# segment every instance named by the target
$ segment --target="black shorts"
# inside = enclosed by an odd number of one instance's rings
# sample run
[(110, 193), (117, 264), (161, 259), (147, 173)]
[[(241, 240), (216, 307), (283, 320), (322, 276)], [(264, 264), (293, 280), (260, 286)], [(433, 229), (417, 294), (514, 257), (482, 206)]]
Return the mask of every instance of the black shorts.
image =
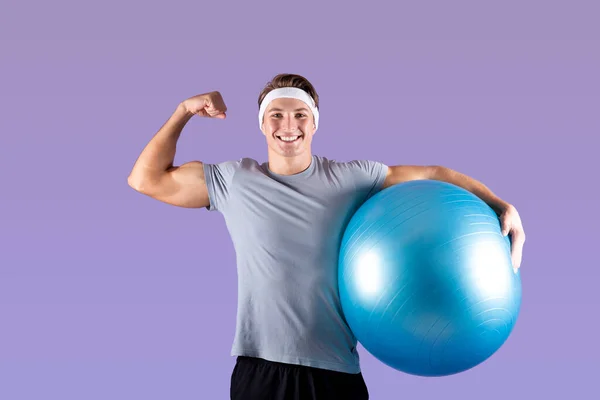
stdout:
[(258, 358), (246, 357), (238, 357), (231, 377), (230, 400), (365, 400), (370, 399), (365, 382), (361, 373), (351, 374), (317, 368), (273, 362)]

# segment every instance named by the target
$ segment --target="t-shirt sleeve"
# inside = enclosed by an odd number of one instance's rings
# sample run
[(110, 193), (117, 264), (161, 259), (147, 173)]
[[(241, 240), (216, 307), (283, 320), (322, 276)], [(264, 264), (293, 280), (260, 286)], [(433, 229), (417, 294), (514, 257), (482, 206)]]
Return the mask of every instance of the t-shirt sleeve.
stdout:
[(388, 166), (382, 162), (369, 160), (354, 160), (347, 163), (347, 164), (354, 173), (355, 180), (357, 187), (367, 190), (367, 199), (381, 190), (388, 172)]
[(205, 179), (208, 191), (209, 201), (209, 206), (205, 208), (210, 211), (223, 211), (226, 206), (232, 187), (233, 179), (241, 164), (241, 160), (236, 161), (228, 161), (212, 164), (206, 162), (203, 166)]

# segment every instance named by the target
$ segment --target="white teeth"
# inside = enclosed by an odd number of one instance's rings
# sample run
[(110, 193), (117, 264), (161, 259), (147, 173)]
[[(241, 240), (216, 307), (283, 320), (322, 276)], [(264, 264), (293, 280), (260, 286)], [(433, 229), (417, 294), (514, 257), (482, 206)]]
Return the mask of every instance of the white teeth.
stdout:
[(295, 136), (291, 137), (279, 137), (281, 140), (291, 142), (296, 140), (299, 136)]

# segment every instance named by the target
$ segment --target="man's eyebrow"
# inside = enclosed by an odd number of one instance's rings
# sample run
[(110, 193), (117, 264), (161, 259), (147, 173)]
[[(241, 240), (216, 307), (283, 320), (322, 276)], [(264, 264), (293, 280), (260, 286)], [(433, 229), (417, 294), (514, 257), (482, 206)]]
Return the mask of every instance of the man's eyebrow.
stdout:
[[(278, 111), (284, 111), (283, 109), (277, 108), (273, 108), (269, 110), (269, 112)], [(295, 111), (303, 111), (307, 112), (310, 111), (306, 108), (299, 108), (294, 110)]]

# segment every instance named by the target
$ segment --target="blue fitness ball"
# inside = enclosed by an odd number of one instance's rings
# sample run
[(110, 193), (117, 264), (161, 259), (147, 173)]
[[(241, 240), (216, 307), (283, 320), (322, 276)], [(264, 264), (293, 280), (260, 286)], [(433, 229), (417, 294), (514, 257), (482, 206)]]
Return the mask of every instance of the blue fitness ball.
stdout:
[(405, 373), (422, 376), (445, 376), (462, 372), (477, 366), (493, 355), (506, 342), (514, 327), (520, 310), (521, 296), (520, 274), (512, 269), (510, 238), (502, 235), (499, 220), (495, 212), (477, 196), (457, 186), (440, 181), (420, 180), (391, 186), (370, 197), (352, 216), (342, 238), (339, 261), (339, 288), (343, 313), (350, 328), (366, 350), (383, 363)]

